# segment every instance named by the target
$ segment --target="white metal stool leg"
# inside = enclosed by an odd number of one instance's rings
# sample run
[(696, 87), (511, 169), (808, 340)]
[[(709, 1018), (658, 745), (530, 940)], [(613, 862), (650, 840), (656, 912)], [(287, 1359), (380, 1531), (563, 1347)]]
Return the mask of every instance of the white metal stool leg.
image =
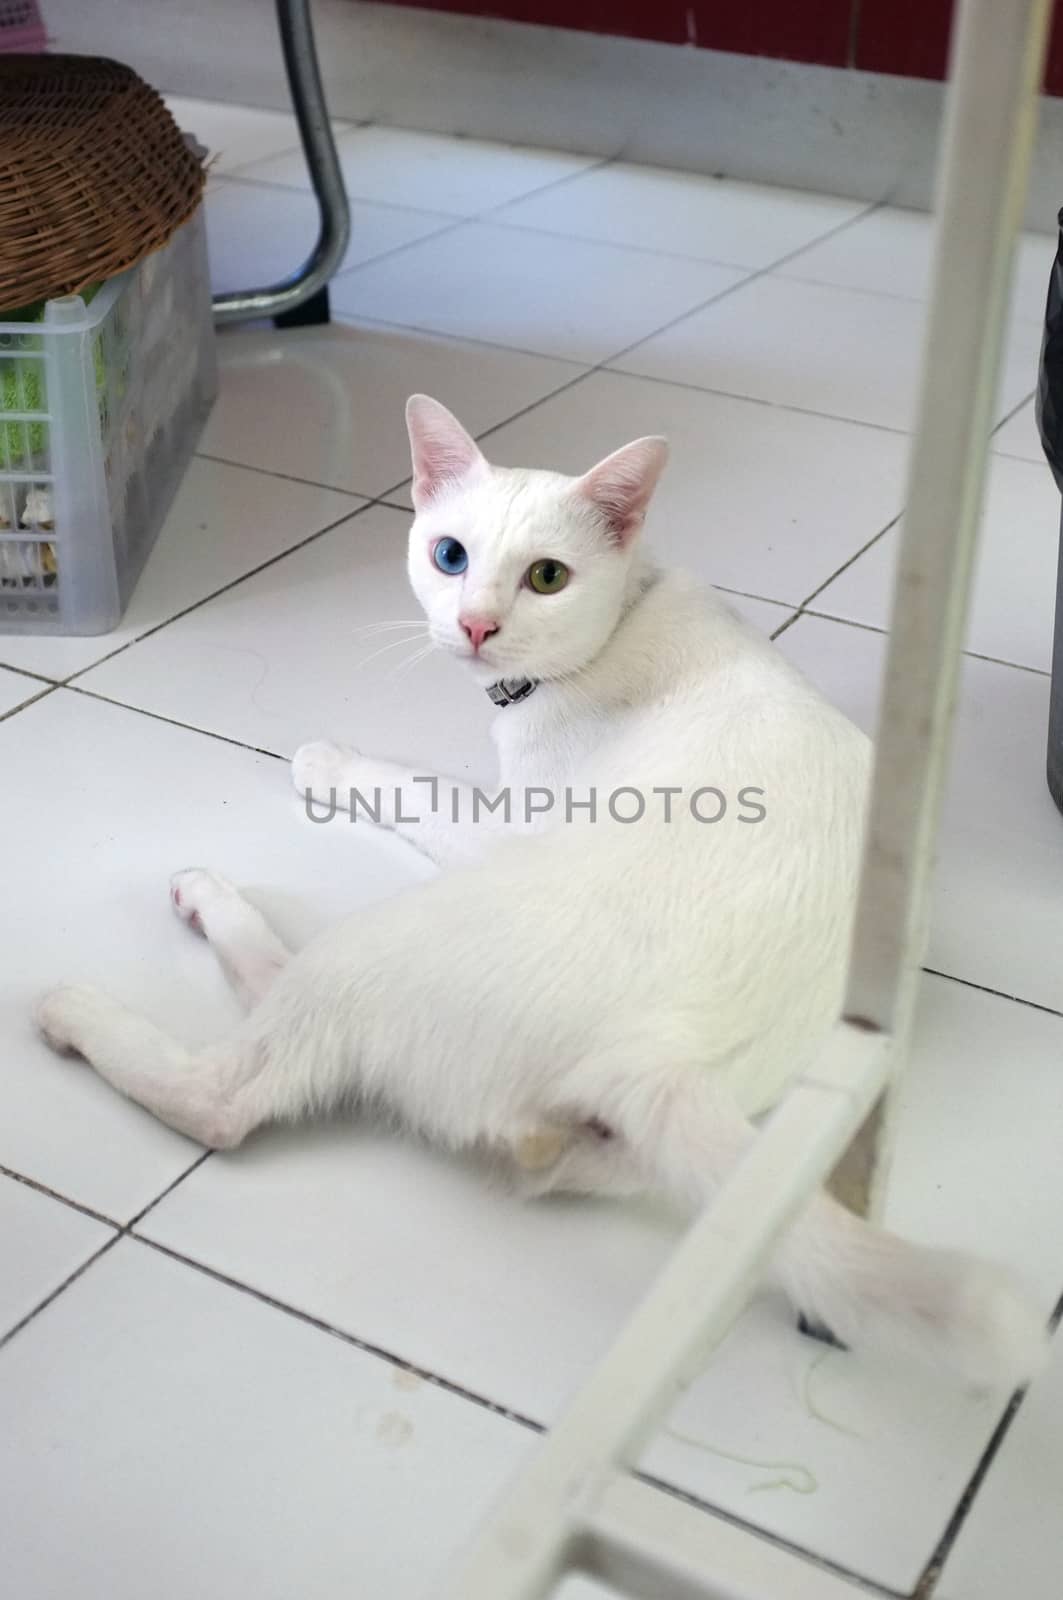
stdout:
[(841, 1170), (857, 1203), (866, 1204), (880, 1184), (888, 1148), (889, 1114), (879, 1111), (905, 1041), (925, 939), (931, 857), (949, 741), (1014, 242), (1024, 201), (1050, 0), (961, 0), (940, 171), (939, 234), (908, 503), (895, 596), (868, 836), (845, 1012), (815, 1068), (792, 1087), (716, 1201), (685, 1236), (652, 1290), (498, 1508), (446, 1592), (450, 1600), (540, 1600), (566, 1568), (580, 1566), (647, 1600), (712, 1600), (728, 1593), (705, 1567), (712, 1558), (711, 1522), (696, 1512), (655, 1518), (649, 1491), (620, 1477), (671, 1402), (726, 1331), (749, 1297), (778, 1236), (863, 1127)]

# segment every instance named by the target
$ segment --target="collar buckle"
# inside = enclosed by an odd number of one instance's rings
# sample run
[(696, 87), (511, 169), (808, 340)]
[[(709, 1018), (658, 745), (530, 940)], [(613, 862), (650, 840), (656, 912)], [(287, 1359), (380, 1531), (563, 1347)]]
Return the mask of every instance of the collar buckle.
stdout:
[(492, 703), (499, 707), (509, 706), (525, 699), (538, 687), (538, 681), (527, 678), (502, 679), (488, 686), (486, 692)]

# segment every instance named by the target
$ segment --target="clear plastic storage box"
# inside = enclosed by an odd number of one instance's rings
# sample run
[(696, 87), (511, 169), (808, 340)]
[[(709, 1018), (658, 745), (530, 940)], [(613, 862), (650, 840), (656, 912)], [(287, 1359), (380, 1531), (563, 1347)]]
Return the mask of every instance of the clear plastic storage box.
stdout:
[(75, 295), (49, 301), (42, 320), (0, 322), (0, 633), (99, 634), (115, 627), (149, 554), (216, 393), (216, 366), (203, 211), (201, 207), (164, 248), (102, 287), (88, 301)]

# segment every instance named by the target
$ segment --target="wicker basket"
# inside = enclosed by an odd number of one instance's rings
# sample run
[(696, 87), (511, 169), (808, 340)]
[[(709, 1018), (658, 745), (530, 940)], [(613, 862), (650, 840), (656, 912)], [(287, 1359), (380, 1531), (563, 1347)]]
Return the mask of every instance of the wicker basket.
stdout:
[(0, 314), (73, 292), (119, 274), (165, 244), (200, 203), (205, 174), (159, 95), (126, 66), (101, 58), (55, 55), (0, 55)]

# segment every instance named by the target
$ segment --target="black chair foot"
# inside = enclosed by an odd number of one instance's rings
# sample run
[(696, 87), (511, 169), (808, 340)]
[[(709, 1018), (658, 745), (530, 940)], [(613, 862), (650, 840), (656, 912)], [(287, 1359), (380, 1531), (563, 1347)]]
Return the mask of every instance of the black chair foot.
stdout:
[(291, 310), (280, 313), (273, 318), (275, 327), (282, 328), (324, 325), (330, 323), (330, 306), (328, 285), (325, 285), (303, 304)]
[(849, 1348), (838, 1340), (830, 1330), (823, 1325), (810, 1321), (803, 1313), (798, 1316), (799, 1331), (804, 1335), (839, 1350), (845, 1350)]

